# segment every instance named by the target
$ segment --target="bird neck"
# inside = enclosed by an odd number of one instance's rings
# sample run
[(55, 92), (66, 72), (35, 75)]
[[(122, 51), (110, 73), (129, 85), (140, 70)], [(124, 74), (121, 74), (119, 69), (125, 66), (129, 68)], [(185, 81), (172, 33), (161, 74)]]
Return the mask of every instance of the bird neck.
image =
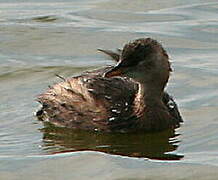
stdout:
[(139, 86), (139, 92), (138, 92), (146, 104), (147, 105), (154, 105), (161, 102), (163, 95), (165, 86), (155, 81), (147, 81), (143, 80), (135, 79)]

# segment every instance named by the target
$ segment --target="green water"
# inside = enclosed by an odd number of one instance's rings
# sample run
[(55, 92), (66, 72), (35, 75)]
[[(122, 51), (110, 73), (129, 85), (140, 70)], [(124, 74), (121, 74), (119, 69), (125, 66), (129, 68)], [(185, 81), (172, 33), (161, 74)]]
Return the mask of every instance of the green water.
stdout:
[[(156, 179), (217, 179), (218, 153), (218, 117), (217, 113), (218, 107), (218, 66), (217, 62), (218, 56), (218, 5), (217, 1), (204, 1), (198, 0), (184, 1), (174, 0), (162, 1), (138, 0), (134, 1), (126, 0), (54, 1), (32, 1), (0, 1), (0, 132), (0, 179), (41, 179), (121, 179), (139, 180)], [(161, 42), (170, 55), (170, 59), (174, 70), (170, 78), (167, 89), (175, 98), (184, 119), (184, 124), (174, 132), (170, 131), (148, 134), (144, 133), (132, 134), (109, 134), (74, 131), (46, 126), (36, 119), (33, 114), (38, 108), (38, 104), (35, 100), (37, 95), (43, 92), (48, 86), (59, 81), (54, 74), (59, 74), (65, 77), (76, 75), (86, 70), (114, 63), (110, 60), (95, 50), (99, 48), (106, 49), (114, 49), (122, 47), (128, 41), (140, 37), (151, 37)]]

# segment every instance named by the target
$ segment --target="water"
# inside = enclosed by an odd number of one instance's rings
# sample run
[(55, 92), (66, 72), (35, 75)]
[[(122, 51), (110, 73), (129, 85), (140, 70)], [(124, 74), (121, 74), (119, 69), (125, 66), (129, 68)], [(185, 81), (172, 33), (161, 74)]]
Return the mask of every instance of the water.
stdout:
[[(218, 153), (218, 117), (217, 113), (218, 105), (218, 69), (218, 13), (218, 4), (216, 0), (205, 1), (201, 0), (181, 1), (177, 0), (155, 1), (106, 0), (54, 1), (6, 1), (0, 0), (0, 93), (1, 97), (0, 112), (0, 161), (1, 159), (0, 170), (1, 179), (119, 179), (217, 179)], [(176, 99), (185, 122), (182, 127), (173, 132), (169, 131), (150, 134), (108, 134), (73, 131), (45, 126), (34, 117), (33, 112), (37, 110), (38, 104), (35, 100), (37, 95), (43, 92), (48, 85), (60, 81), (54, 74), (59, 74), (64, 77), (75, 75), (85, 70), (94, 68), (114, 63), (105, 56), (97, 52), (96, 48), (113, 49), (122, 47), (124, 43), (136, 38), (148, 36), (158, 40), (166, 47), (171, 59), (174, 71), (171, 76), (167, 89)]]

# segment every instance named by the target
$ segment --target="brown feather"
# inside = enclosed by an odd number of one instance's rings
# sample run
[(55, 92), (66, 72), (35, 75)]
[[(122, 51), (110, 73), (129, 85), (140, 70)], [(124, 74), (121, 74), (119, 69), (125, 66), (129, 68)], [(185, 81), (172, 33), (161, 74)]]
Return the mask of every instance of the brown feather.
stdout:
[(121, 50), (119, 49), (117, 49), (117, 52), (112, 52), (114, 51), (108, 50), (99, 49), (97, 50), (106, 54), (112, 58), (112, 60), (116, 60), (114, 61), (118, 62), (120, 58)]
[[(63, 81), (52, 86), (44, 93), (38, 96), (38, 100), (42, 105), (42, 109), (37, 112), (37, 116), (44, 121), (48, 121), (58, 126), (90, 130), (107, 131), (134, 131), (138, 130), (149, 131), (156, 131), (171, 128), (177, 128), (182, 120), (176, 104), (172, 98), (168, 94), (163, 91), (169, 77), (170, 65), (167, 53), (158, 42), (149, 38), (144, 39), (139, 39), (125, 45), (123, 50), (116, 53), (108, 50), (100, 50), (108, 55), (116, 61), (120, 61), (115, 66), (111, 66), (86, 72), (79, 76), (66, 79), (58, 75)], [(124, 72), (135, 70), (129, 74), (126, 78)], [(142, 73), (142, 78), (136, 75), (135, 71)], [(108, 72), (111, 76), (105, 76)], [(132, 74), (134, 79), (129, 78)], [(118, 75), (120, 77), (114, 77)]]

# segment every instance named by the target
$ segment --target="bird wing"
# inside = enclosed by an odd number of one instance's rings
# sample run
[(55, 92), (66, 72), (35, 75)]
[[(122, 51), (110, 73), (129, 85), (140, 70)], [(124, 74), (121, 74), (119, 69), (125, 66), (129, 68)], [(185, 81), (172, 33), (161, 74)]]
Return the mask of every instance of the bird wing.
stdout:
[(132, 115), (133, 110), (129, 104), (133, 104), (134, 99), (137, 92), (137, 84), (133, 82), (127, 78), (116, 77), (112, 78), (94, 77), (84, 75), (81, 76), (70, 78), (63, 82), (56, 84), (48, 89), (46, 92), (38, 96), (38, 100), (42, 105), (43, 119), (51, 122), (59, 126), (62, 126), (74, 128), (83, 127), (84, 129), (88, 129), (93, 128), (102, 129), (106, 128), (106, 125), (113, 126), (114, 124), (119, 125), (119, 123), (122, 128), (126, 122), (124, 117), (128, 117)]

